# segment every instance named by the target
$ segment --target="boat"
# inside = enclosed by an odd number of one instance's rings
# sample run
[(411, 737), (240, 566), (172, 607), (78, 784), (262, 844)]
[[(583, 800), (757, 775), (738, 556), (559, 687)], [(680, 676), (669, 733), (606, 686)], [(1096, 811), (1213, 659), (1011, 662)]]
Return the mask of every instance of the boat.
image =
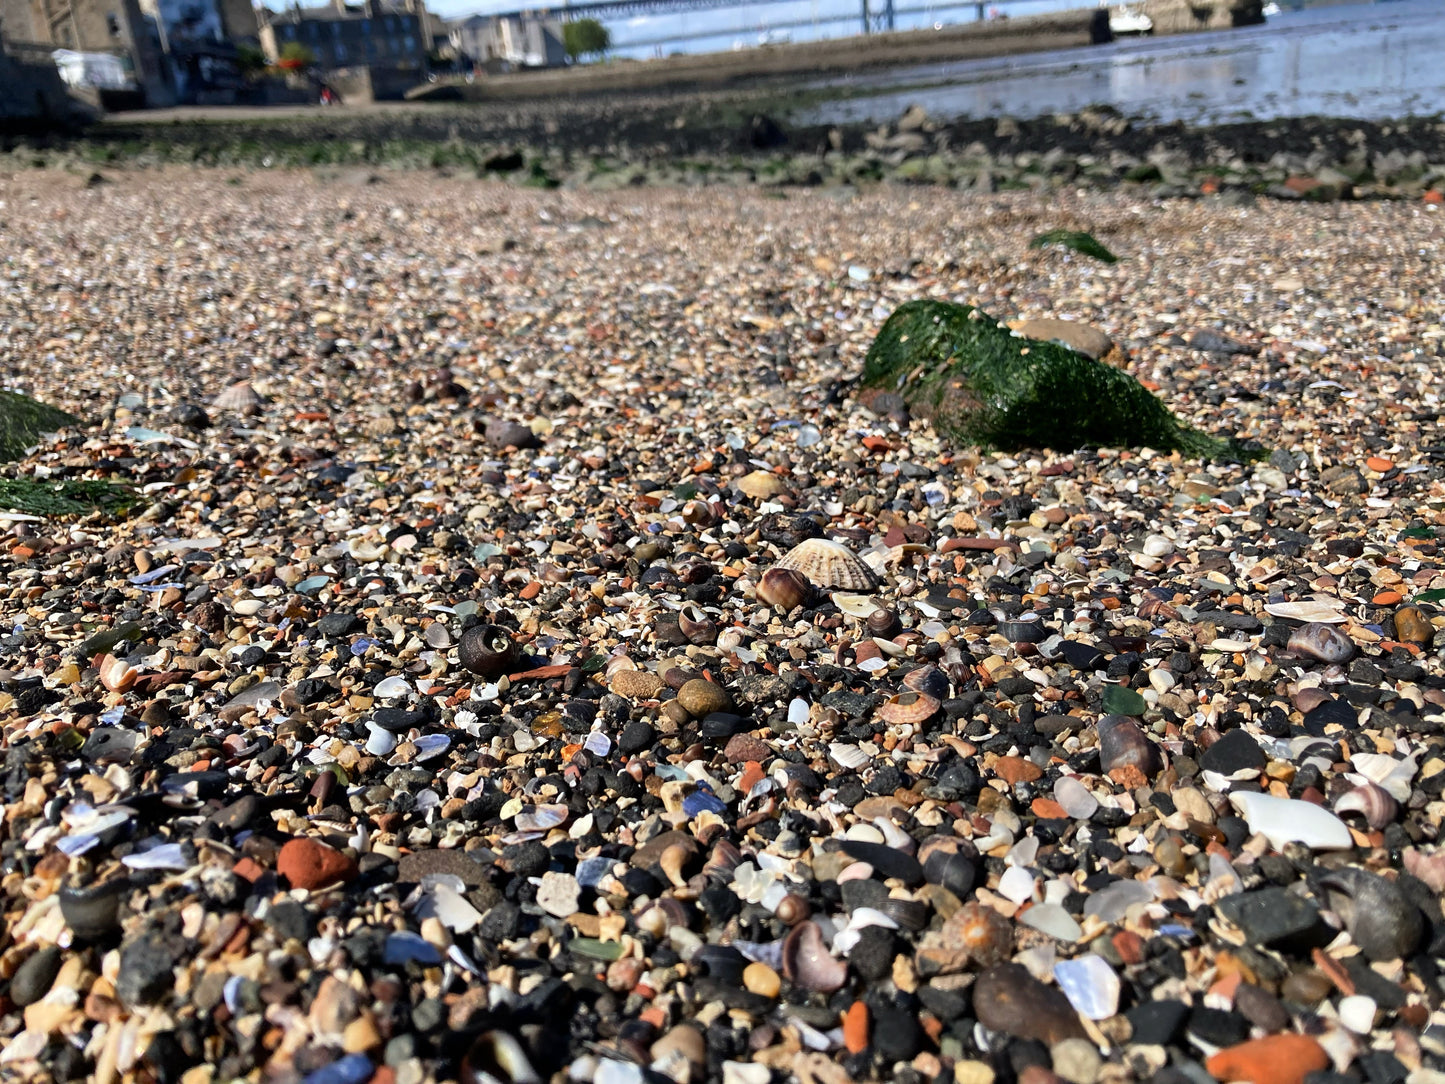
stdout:
[(1263, 6), (1261, 13), (1264, 17), (1269, 18), (1281, 15), (1281, 9), (1278, 3), (1271, 0)]
[(1110, 32), (1116, 37), (1152, 35), (1154, 27), (1151, 18), (1136, 7), (1121, 5), (1110, 10), (1109, 21)]

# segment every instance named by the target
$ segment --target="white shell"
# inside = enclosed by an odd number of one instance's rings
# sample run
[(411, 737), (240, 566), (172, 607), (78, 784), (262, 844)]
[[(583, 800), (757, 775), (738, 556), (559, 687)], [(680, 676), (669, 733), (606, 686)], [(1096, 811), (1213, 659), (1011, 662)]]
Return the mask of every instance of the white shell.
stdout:
[(823, 588), (837, 588), (855, 592), (868, 591), (877, 586), (877, 578), (870, 567), (857, 555), (841, 544), (826, 539), (814, 538), (803, 541), (780, 560), (775, 567), (793, 569), (801, 573), (817, 586)]
[(1273, 616), (1291, 620), (1329, 624), (1337, 624), (1345, 621), (1345, 615), (1342, 611), (1343, 603), (1337, 600), (1318, 598), (1309, 601), (1272, 603), (1265, 605), (1265, 611)]
[(851, 617), (862, 619), (866, 619), (874, 612), (883, 606), (870, 596), (835, 592), (831, 596), (833, 602), (841, 612)]
[(244, 411), (261, 404), (262, 400), (249, 381), (241, 381), (227, 387), (212, 400), (211, 406), (216, 409), (225, 410)]
[(1347, 849), (1353, 847), (1353, 839), (1346, 824), (1327, 809), (1306, 801), (1279, 798), (1251, 792), (1229, 794), (1230, 800), (1246, 821), (1252, 833), (1263, 834), (1277, 850), (1292, 842), (1298, 842), (1315, 849)]

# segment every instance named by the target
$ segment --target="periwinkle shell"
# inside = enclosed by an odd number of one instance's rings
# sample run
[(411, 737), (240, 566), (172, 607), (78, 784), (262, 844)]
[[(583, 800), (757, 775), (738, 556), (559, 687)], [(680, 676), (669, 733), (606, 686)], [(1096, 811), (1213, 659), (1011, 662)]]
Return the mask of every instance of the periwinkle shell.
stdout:
[(473, 673), (486, 678), (496, 678), (511, 670), (518, 657), (518, 649), (508, 630), (497, 625), (478, 625), (468, 629), (463, 633), (458, 650), (458, 657), (463, 667)]

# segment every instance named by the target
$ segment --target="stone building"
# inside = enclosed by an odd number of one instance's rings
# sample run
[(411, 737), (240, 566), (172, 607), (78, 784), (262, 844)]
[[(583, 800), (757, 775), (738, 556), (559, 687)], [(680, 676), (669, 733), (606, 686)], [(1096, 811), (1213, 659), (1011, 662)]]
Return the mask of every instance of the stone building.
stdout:
[(447, 40), (453, 52), (476, 67), (494, 70), (563, 66), (567, 61), (560, 22), (529, 14), (521, 16), (500, 16), (476, 15), (451, 21)]
[(359, 67), (415, 72), (419, 79), (425, 71), (431, 40), (431, 17), (420, 0), (402, 0), (396, 4), (373, 0), (354, 7), (343, 0), (335, 0), (327, 6), (304, 8), (295, 6), (279, 12), (262, 11), (259, 33), (262, 50), (270, 62), (278, 61), (289, 43), (299, 43), (309, 50), (322, 70)]

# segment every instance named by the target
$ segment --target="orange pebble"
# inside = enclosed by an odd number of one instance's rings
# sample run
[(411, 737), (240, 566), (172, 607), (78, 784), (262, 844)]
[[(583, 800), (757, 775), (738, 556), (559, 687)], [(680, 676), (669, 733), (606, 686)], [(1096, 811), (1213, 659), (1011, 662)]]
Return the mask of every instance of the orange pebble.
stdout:
[(1324, 1070), (1330, 1065), (1329, 1056), (1317, 1041), (1307, 1036), (1291, 1033), (1284, 1033), (1235, 1045), (1218, 1052), (1207, 1060), (1206, 1067), (1209, 1073), (1220, 1081), (1247, 1081), (1253, 1084), (1301, 1084), (1309, 1073)]
[(1068, 819), (1068, 815), (1061, 805), (1052, 799), (1038, 798), (1031, 803), (1032, 812), (1038, 817), (1044, 819)]
[(855, 1001), (844, 1015), (843, 1026), (845, 1048), (852, 1054), (858, 1054), (868, 1048), (869, 1016), (866, 1005), (861, 1001)]
[(1393, 468), (1394, 464), (1391, 460), (1381, 457), (1368, 457), (1364, 463), (1370, 470), (1383, 473)]
[(1402, 597), (1400, 593), (1392, 590), (1387, 590), (1379, 593), (1372, 598), (1372, 604), (1379, 605), (1392, 605), (1402, 601)]

